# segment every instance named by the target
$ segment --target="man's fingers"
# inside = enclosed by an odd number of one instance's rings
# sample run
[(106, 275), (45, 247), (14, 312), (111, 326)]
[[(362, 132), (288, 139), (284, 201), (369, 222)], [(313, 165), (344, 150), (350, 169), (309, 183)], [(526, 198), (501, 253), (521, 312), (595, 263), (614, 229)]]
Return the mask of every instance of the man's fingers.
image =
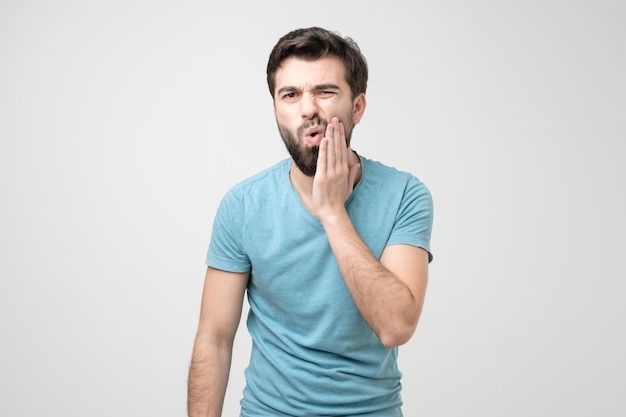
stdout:
[(326, 137), (320, 141), (318, 156), (317, 165), (317, 173), (325, 173), (327, 168), (327, 156), (328, 138)]
[(336, 161), (336, 146), (335, 144), (336, 126), (333, 118), (327, 128), (327, 133), (326, 138), (328, 142), (327, 151), (327, 164), (330, 169), (334, 169)]
[(348, 155), (349, 151), (345, 141), (345, 126), (334, 116), (327, 126), (324, 139), (320, 142), (319, 149), (317, 171), (321, 173), (336, 174), (346, 173), (346, 169), (348, 162)]
[(342, 129), (343, 125), (339, 122), (337, 118), (334, 118), (334, 145), (335, 155), (336, 161), (335, 161), (338, 171), (340, 171), (342, 167), (342, 163), (344, 162), (343, 153), (343, 149), (345, 146), (345, 142), (342, 143)]

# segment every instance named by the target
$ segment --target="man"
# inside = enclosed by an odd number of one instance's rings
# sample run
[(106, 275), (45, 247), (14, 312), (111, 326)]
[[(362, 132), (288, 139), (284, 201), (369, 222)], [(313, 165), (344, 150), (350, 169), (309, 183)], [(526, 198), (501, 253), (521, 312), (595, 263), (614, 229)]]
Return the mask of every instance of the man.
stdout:
[(410, 339), (416, 328), (426, 292), (432, 222), (432, 199), (426, 187), (414, 177), (352, 152), (350, 141), (355, 126), (360, 122), (366, 108), (367, 64), (357, 45), (352, 40), (320, 28), (297, 29), (282, 37), (271, 52), (266, 72), (278, 128), (291, 157), (233, 187), (222, 200), (216, 216), (208, 256), (200, 319), (189, 375), (188, 407), (190, 416), (221, 416), (232, 355), (232, 348), (246, 290), (250, 307), (247, 324), (253, 342), (241, 407), (241, 416), (401, 416), (400, 373), (397, 367), (397, 347)]

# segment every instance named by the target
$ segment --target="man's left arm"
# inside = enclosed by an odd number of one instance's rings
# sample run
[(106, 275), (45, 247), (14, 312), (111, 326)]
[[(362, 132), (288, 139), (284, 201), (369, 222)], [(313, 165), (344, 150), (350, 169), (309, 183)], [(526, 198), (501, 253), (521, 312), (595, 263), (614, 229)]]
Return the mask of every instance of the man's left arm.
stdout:
[(314, 213), (322, 223), (343, 277), (358, 309), (386, 347), (393, 347), (406, 343), (412, 336), (416, 328), (422, 309), (428, 278), (428, 252), (421, 248), (409, 245), (390, 245), (385, 248), (379, 260), (375, 258), (368, 247), (358, 234), (345, 208), (345, 202), (352, 191), (359, 168), (358, 164), (349, 166), (348, 160), (351, 151), (346, 145), (343, 125), (334, 117), (320, 145), (317, 170), (313, 186), (313, 201)]
[(358, 309), (386, 347), (394, 347), (406, 343), (412, 336), (415, 330), (422, 310), (428, 279), (428, 253), (424, 249), (408, 245), (392, 245), (385, 248), (379, 262), (374, 256), (355, 230), (347, 213), (322, 221), (331, 247), (345, 282)]

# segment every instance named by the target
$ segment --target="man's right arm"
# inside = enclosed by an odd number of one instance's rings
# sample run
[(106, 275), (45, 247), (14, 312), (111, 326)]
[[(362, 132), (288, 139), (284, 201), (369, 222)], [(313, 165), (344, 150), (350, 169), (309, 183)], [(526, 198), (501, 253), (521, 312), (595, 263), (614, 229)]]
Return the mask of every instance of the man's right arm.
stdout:
[(196, 335), (189, 374), (188, 389), (188, 417), (217, 417), (221, 416), (231, 363), (233, 343), (241, 316), (244, 296), (250, 272), (242, 273), (228, 272), (208, 267), (206, 272), (198, 330)]

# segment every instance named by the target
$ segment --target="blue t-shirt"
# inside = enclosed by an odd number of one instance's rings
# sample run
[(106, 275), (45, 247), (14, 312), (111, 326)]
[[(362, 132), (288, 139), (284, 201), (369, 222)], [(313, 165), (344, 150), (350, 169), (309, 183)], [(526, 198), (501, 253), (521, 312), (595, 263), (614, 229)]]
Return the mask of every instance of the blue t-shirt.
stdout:
[[(401, 416), (401, 374), (397, 367), (397, 349), (386, 348), (360, 314), (344, 282), (320, 221), (307, 210), (290, 182), (289, 173), (291, 158), (286, 160), (234, 186), (222, 200), (216, 216), (206, 262), (208, 266), (232, 272), (250, 272), (247, 294), (250, 308), (247, 323), (253, 344), (241, 409), (241, 416)], [(424, 248), (432, 259), (429, 246), (433, 215), (432, 199), (427, 187), (412, 175), (361, 157), (362, 176), (345, 205), (357, 231), (378, 260), (387, 245), (406, 244)]]

